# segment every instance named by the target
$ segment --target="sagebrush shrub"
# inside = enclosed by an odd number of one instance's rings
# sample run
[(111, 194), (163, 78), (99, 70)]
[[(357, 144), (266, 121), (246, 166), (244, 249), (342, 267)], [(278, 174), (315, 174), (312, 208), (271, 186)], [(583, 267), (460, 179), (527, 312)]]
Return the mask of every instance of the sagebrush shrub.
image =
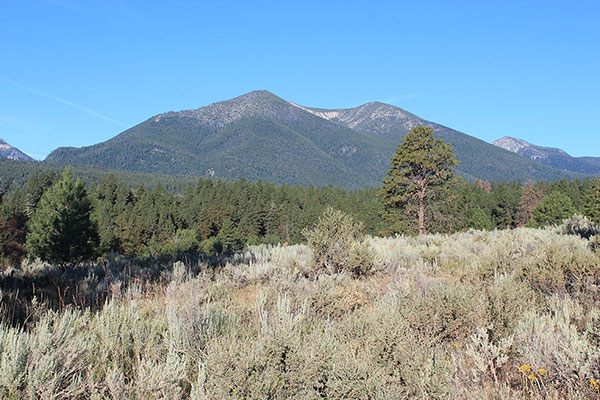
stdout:
[(585, 329), (590, 318), (582, 306), (569, 297), (554, 295), (550, 300), (548, 312), (542, 313), (531, 310), (524, 315), (515, 332), (515, 342), (517, 350), (521, 358), (519, 365), (529, 365), (537, 370), (541, 368), (547, 370), (551, 382), (559, 391), (562, 387), (579, 388), (587, 388), (589, 380), (594, 378), (593, 373), (598, 364), (599, 358), (599, 348), (590, 343), (589, 336)]
[(464, 346), (464, 350), (461, 355), (457, 358), (456, 363), (460, 371), (457, 378), (462, 378), (462, 382), (471, 382), (476, 383), (493, 381), (497, 386), (502, 370), (510, 360), (511, 350), (514, 340), (512, 335), (500, 338), (497, 342), (493, 341), (489, 334), (490, 328), (479, 327), (476, 332), (469, 337), (469, 342)]
[(343, 271), (349, 272), (355, 276), (360, 276), (369, 272), (373, 264), (373, 256), (368, 244), (362, 234), (363, 223), (354, 221), (351, 216), (339, 210), (328, 207), (312, 230), (305, 229), (303, 233), (307, 240), (309, 246), (313, 252), (314, 265), (317, 270), (326, 271), (332, 273)]
[(86, 331), (81, 329), (90, 322), (90, 316), (87, 312), (82, 314), (76, 311), (66, 310), (59, 314), (51, 312), (44, 316), (36, 326), (32, 333), (27, 369), (27, 379), (25, 391), (29, 398), (58, 399), (77, 399), (81, 398), (92, 389), (93, 385), (89, 376), (89, 369), (92, 358), (94, 342)]
[(25, 331), (8, 327), (4, 325), (0, 325), (0, 397), (5, 398), (18, 398), (20, 392), (23, 388), (26, 382), (27, 368), (31, 353), (31, 336)]
[(563, 221), (563, 223), (558, 227), (558, 231), (563, 234), (568, 235), (577, 235), (583, 238), (588, 239), (600, 233), (600, 226), (593, 223), (590, 219), (585, 216), (579, 215), (577, 214)]
[(600, 234), (598, 234), (591, 238), (590, 239), (590, 247), (592, 251), (596, 252), (600, 252)]
[(491, 341), (496, 341), (509, 336), (514, 330), (522, 315), (527, 311), (537, 307), (535, 292), (530, 287), (528, 284), (518, 279), (513, 275), (500, 275), (488, 286), (486, 291), (489, 315), (488, 326), (488, 332)]

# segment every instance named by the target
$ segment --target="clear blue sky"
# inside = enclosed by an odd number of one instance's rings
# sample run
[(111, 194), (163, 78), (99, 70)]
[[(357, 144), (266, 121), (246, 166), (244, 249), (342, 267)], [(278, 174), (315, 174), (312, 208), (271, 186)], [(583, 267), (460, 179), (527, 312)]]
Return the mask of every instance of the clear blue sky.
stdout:
[(199, 107), (258, 89), (267, 89), (286, 99), (303, 105), (328, 108), (350, 107), (374, 100), (395, 104), (422, 117), (443, 124), (490, 142), (505, 135), (520, 137), (537, 144), (560, 147), (577, 156), (600, 154), (600, 0), (490, 1), (314, 1), (150, 1), (0, 0), (0, 137), (40, 159), (58, 146), (83, 146), (103, 141), (158, 113)]

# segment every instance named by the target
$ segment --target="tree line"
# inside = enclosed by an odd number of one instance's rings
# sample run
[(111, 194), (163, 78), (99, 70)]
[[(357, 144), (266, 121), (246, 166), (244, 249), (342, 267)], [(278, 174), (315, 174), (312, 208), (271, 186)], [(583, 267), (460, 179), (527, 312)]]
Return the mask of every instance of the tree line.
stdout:
[[(600, 179), (529, 183), (511, 182), (466, 181), (451, 172), (456, 163), (450, 147), (433, 137), (433, 133), (426, 128), (417, 128), (406, 137), (392, 160), (392, 167), (382, 187), (348, 191), (333, 187), (291, 186), (244, 180), (230, 181), (199, 179), (182, 193), (173, 193), (161, 185), (132, 187), (111, 174), (96, 185), (85, 185), (73, 177), (70, 167), (62, 174), (43, 171), (29, 178), (26, 186), (3, 194), (0, 210), (0, 249), (3, 266), (18, 266), (24, 257), (65, 264), (102, 256), (111, 252), (137, 257), (175, 257), (186, 254), (211, 256), (231, 254), (248, 244), (267, 243), (295, 244), (304, 241), (303, 229), (313, 225), (328, 207), (342, 210), (364, 225), (364, 234), (373, 235), (447, 233), (472, 229), (484, 230), (516, 228), (522, 226), (538, 227), (558, 223), (577, 212), (600, 224)], [(430, 160), (430, 165), (419, 164), (422, 160)], [(422, 179), (429, 179), (425, 187)]]

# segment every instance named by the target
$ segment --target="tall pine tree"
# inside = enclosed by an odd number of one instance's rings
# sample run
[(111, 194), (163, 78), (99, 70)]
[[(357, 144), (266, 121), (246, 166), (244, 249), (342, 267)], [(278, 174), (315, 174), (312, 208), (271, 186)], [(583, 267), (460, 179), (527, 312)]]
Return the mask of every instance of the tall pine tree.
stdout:
[(409, 214), (416, 215), (416, 223), (419, 234), (425, 234), (427, 227), (427, 211), (432, 204), (447, 188), (454, 174), (453, 168), (458, 165), (452, 147), (440, 139), (435, 139), (432, 127), (417, 126), (407, 134), (403, 141), (399, 146), (391, 161), (392, 166), (383, 182), (383, 188), (380, 193), (383, 198), (389, 217), (398, 218), (397, 210), (402, 210)]

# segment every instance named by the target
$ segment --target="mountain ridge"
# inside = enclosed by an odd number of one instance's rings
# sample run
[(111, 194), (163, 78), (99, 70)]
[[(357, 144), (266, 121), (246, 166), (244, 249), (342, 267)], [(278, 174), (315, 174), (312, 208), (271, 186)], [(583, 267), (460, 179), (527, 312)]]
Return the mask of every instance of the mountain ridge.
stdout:
[(261, 179), (277, 183), (297, 184), (322, 186), (330, 184), (347, 188), (378, 186), (388, 170), (391, 157), (406, 133), (416, 126), (422, 124), (434, 128), (435, 134), (453, 145), (462, 164), (458, 168), (458, 172), (470, 180), (480, 179), (499, 180), (549, 180), (580, 177), (579, 175), (558, 171), (442, 125), (427, 121), (401, 108), (378, 102), (369, 102), (354, 108), (340, 109), (327, 109), (307, 107), (282, 99), (269, 91), (251, 91), (235, 98), (214, 103), (199, 108), (158, 114), (104, 142), (81, 148), (58, 148), (47, 157), (48, 161), (148, 172), (234, 178)]
[(559, 148), (542, 146), (529, 143), (525, 140), (508, 136), (505, 136), (491, 143), (497, 146), (557, 169), (579, 173), (590, 174), (600, 174), (600, 157), (574, 157), (570, 155), (565, 151)]

